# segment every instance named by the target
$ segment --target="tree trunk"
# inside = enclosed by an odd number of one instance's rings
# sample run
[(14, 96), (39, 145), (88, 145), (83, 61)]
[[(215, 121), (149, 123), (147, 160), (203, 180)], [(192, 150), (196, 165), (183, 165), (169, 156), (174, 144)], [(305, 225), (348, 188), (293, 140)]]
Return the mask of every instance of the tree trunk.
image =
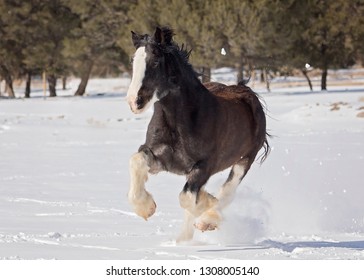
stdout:
[(49, 87), (50, 97), (54, 97), (58, 96), (56, 94), (56, 85), (57, 79), (55, 75), (53, 74), (49, 74), (47, 77)]
[(67, 81), (67, 77), (65, 76), (63, 76), (62, 79), (62, 89), (65, 90), (66, 90)]
[(252, 86), (253, 89), (255, 87), (256, 77), (256, 73), (255, 69), (252, 69), (251, 72)]
[(44, 99), (46, 96), (47, 79), (46, 75), (47, 76), (45, 69), (42, 74), (42, 79), (43, 95)]
[(327, 67), (324, 67), (323, 72), (322, 70), (321, 85), (321, 90), (327, 90), (327, 77), (328, 71)]
[(263, 83), (265, 82), (264, 69), (262, 69), (260, 73), (260, 82)]
[(313, 91), (313, 89), (311, 81), (308, 75), (308, 71), (305, 69), (303, 69), (301, 70), (307, 81), (309, 85), (311, 91)]
[(11, 98), (15, 98), (15, 93), (13, 89), (13, 84), (11, 76), (9, 74), (9, 76), (5, 78), (6, 87), (6, 91), (10, 99)]
[(240, 61), (235, 64), (235, 65), (237, 73), (237, 83), (242, 82), (244, 78), (244, 72), (243, 74), (244, 68), (243, 63)]
[(5, 66), (1, 65), (0, 68), (2, 69), (0, 69), (3, 75), (3, 77), (5, 81), (5, 88), (7, 93), (10, 99), (11, 98), (15, 98), (15, 94), (13, 88), (13, 83), (11, 75), (7, 68)]
[(249, 76), (248, 81), (249, 83), (251, 80), (251, 87), (254, 88), (255, 86), (255, 82), (256, 74), (255, 69), (252, 63), (250, 62), (252, 61), (248, 61)]
[(26, 79), (25, 96), (25, 98), (30, 98), (31, 86), (31, 72), (29, 72), (31, 71), (27, 72)]
[(264, 79), (266, 83), (266, 87), (268, 92), (271, 92), (270, 87), (270, 83), (268, 75), (268, 72), (266, 68), (265, 69), (264, 67), (263, 72)]
[(81, 81), (74, 95), (77, 96), (83, 96), (85, 92), (91, 72), (93, 67), (93, 63), (92, 61), (88, 61), (85, 67), (84, 71), (81, 76)]
[(210, 82), (211, 78), (211, 68), (207, 67), (203, 67), (202, 70), (202, 83)]

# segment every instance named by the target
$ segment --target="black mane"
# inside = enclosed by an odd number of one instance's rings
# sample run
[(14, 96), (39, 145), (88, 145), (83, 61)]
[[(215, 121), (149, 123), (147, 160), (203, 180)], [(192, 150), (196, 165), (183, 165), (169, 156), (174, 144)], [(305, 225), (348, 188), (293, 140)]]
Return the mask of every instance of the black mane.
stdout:
[(192, 51), (192, 49), (187, 49), (183, 43), (180, 47), (178, 44), (174, 43), (170, 46), (167, 47), (169, 48), (165, 51), (179, 57), (181, 60), (181, 61), (186, 68), (186, 70), (190, 72), (194, 77), (198, 78), (199, 74), (195, 71), (192, 65), (189, 61), (190, 56)]
[(187, 50), (188, 49), (182, 43), (181, 48), (178, 44), (174, 43), (173, 44), (171, 47), (178, 53), (178, 55), (181, 57), (185, 64), (192, 66), (189, 61), (189, 58), (191, 54), (192, 50), (193, 49)]
[(196, 77), (200, 76), (193, 68), (189, 61), (190, 56), (193, 49), (188, 49), (183, 43), (180, 47), (173, 39), (173, 36), (176, 36), (172, 28), (166, 27), (159, 28), (161, 33), (161, 39), (159, 35), (158, 35), (150, 38), (152, 44), (156, 45), (164, 54), (171, 54), (175, 56), (175, 57), (179, 57), (184, 66), (186, 66), (186, 70), (190, 71)]

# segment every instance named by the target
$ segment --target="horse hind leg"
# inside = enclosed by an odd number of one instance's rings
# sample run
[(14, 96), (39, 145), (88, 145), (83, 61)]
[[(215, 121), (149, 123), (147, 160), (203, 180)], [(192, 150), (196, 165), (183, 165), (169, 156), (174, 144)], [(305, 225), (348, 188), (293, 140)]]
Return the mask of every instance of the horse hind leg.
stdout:
[(238, 186), (249, 170), (251, 165), (254, 161), (249, 158), (243, 158), (237, 162), (232, 168), (230, 172), (229, 176), (227, 180), (222, 187), (221, 187), (217, 196), (219, 202), (218, 205), (219, 209), (221, 210), (228, 206), (232, 201), (236, 192), (236, 190)]
[(128, 193), (128, 197), (129, 201), (133, 207), (135, 213), (146, 220), (154, 214), (156, 209), (156, 204), (153, 198), (150, 193), (145, 190), (145, 183), (148, 178), (148, 174), (150, 167), (148, 164), (148, 160), (150, 160), (145, 152), (141, 151), (136, 153), (130, 158), (129, 165), (130, 177), (131, 179), (130, 184), (130, 188)]
[[(193, 235), (193, 231), (194, 227), (198, 229), (203, 232), (208, 230), (212, 230), (216, 229), (220, 220), (220, 215), (215, 209), (218, 203), (218, 201), (214, 196), (207, 192), (203, 189), (200, 189), (197, 195), (193, 193), (180, 193), (180, 202), (182, 207), (185, 208), (185, 219), (181, 236), (183, 236), (178, 239), (183, 240), (187, 240), (192, 239)], [(203, 223), (194, 223), (196, 218), (200, 219), (200, 217), (208, 217), (209, 219), (205, 219)], [(185, 234), (187, 231), (187, 235)]]
[(231, 170), (227, 180), (221, 188), (217, 196), (217, 202), (215, 206), (209, 209), (200, 216), (197, 223), (194, 226), (202, 231), (208, 230), (212, 230), (217, 229), (222, 219), (221, 212), (224, 208), (230, 204), (234, 197), (237, 188), (240, 183), (250, 168), (252, 161), (248, 158), (243, 158), (234, 165)]
[[(214, 224), (211, 223), (203, 228), (199, 228), (195, 222), (195, 219), (199, 216), (201, 212), (206, 213), (209, 209), (213, 209), (214, 206), (217, 202), (216, 198), (211, 195), (204, 190), (200, 190), (199, 201), (201, 205), (197, 205), (195, 209), (191, 208), (185, 209), (184, 214), (184, 220), (182, 230), (177, 240), (178, 243), (191, 240), (193, 238), (194, 232), (195, 227), (201, 231), (212, 230), (217, 227), (210, 226)], [(190, 199), (192, 202), (193, 200), (191, 197)]]

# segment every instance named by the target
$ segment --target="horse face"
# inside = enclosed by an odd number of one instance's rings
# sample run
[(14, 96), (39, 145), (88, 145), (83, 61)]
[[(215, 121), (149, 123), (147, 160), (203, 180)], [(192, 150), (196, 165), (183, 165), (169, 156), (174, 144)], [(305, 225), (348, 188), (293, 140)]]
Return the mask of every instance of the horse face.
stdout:
[(131, 109), (135, 113), (141, 113), (147, 109), (151, 104), (154, 95), (154, 91), (150, 88), (147, 87), (147, 74), (151, 71), (147, 71), (147, 57), (146, 46), (140, 46), (136, 51), (134, 56), (133, 63), (133, 71), (131, 83), (128, 90), (127, 95), (127, 100)]
[(136, 51), (133, 60), (133, 70), (132, 79), (127, 94), (127, 100), (132, 111), (137, 114), (143, 112), (149, 108), (150, 106), (163, 97), (167, 95), (168, 89), (168, 84), (165, 71), (165, 54), (163, 53), (161, 43), (157, 36), (161, 35), (156, 33), (163, 32), (158, 28), (153, 38), (151, 38), (147, 35), (139, 35), (133, 32), (132, 33), (132, 38)]

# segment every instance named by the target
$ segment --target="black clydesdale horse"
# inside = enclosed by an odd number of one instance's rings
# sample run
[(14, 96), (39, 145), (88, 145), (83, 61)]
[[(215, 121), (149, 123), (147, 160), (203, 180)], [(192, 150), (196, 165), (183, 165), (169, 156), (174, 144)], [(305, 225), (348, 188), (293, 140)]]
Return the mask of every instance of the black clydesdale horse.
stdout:
[[(155, 174), (164, 171), (186, 176), (187, 180), (179, 197), (181, 207), (185, 209), (185, 221), (179, 241), (188, 240), (193, 237), (194, 227), (202, 231), (216, 229), (221, 221), (221, 210), (231, 202), (237, 187), (248, 171), (255, 159), (259, 150), (264, 147), (263, 161), (270, 150), (267, 139), (265, 114), (257, 95), (248, 87), (243, 84), (229, 86), (218, 83), (202, 84), (188, 61), (190, 53), (173, 42), (173, 30), (165, 28), (157, 28), (153, 36), (132, 33), (132, 38), (136, 51), (133, 58), (133, 74), (127, 97), (131, 110), (137, 114), (143, 112), (154, 103), (154, 113), (148, 127), (145, 144), (130, 158), (130, 171), (131, 181), (128, 196), (136, 214), (146, 219), (154, 214), (156, 205), (150, 193), (144, 188), (149, 174)], [(216, 197), (204, 191), (204, 185), (212, 175), (232, 166), (231, 172)]]

